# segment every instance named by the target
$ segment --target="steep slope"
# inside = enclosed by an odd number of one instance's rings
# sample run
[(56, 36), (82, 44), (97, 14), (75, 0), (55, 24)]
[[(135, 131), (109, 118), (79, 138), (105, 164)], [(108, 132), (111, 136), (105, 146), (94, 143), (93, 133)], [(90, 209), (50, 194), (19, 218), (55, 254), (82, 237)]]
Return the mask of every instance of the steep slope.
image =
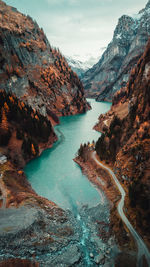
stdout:
[[(118, 177), (123, 184), (128, 196), (126, 200), (126, 206), (128, 209), (128, 214), (136, 227), (139, 228), (143, 235), (150, 243), (149, 219), (150, 221), (150, 197), (149, 193), (150, 183), (149, 175), (150, 157), (150, 94), (150, 86), (149, 88), (150, 80), (150, 39), (143, 55), (139, 60), (136, 67), (132, 69), (128, 83), (126, 88), (116, 93), (113, 99), (113, 104), (111, 110), (107, 113), (99, 118), (99, 130), (102, 129), (103, 133), (96, 144), (96, 150), (100, 158), (109, 162), (113, 162), (115, 167), (115, 172), (117, 173)], [(128, 111), (123, 112), (125, 105), (128, 105)]]
[(77, 75), (71, 69), (65, 59), (60, 53), (59, 50), (53, 49), (50, 45), (42, 29), (41, 30), (35, 21), (34, 21), (28, 16), (23, 15), (14, 8), (6, 5), (4, 2), (0, 1), (0, 85), (1, 89), (8, 91), (12, 91), (18, 97), (25, 101), (34, 108), (39, 110), (44, 116), (47, 112), (50, 115), (54, 113), (59, 116), (64, 115), (80, 113), (86, 111), (87, 107), (87, 103), (85, 99), (83, 87)]
[[(36, 194), (27, 180), (22, 169), (27, 161), (39, 155), (43, 149), (50, 147), (57, 138), (48, 117), (50, 116), (57, 124), (58, 120), (57, 115), (75, 114), (86, 110), (87, 106), (82, 85), (76, 74), (71, 70), (59, 51), (51, 48), (43, 32), (32, 19), (23, 15), (13, 8), (6, 5), (0, 0), (0, 241), (0, 262), (0, 266), (55, 266), (60, 263), (65, 266), (68, 258), (67, 264), (72, 265), (79, 260), (81, 255), (78, 251), (77, 246), (71, 241), (79, 239), (75, 221), (71, 214), (61, 209), (54, 203)], [(47, 112), (48, 116), (44, 116)]]
[(1, 89), (0, 94), (0, 151), (6, 155), (14, 166), (17, 168), (23, 167), (26, 161), (38, 155), (39, 155), (41, 149), (45, 147), (50, 147), (57, 139), (52, 127), (51, 122), (37, 111), (34, 110), (29, 106), (22, 101), (21, 101), (14, 95), (10, 93), (7, 93)]
[[(11, 93), (7, 93), (1, 89), (0, 94), (0, 180), (0, 251), (4, 251), (0, 255), (0, 266), (40, 266), (38, 265), (56, 266), (54, 262), (56, 257), (52, 252), (59, 251), (63, 256), (63, 249), (66, 245), (65, 255), (73, 262), (71, 257), (68, 255), (73, 246), (70, 241), (74, 238), (75, 221), (72, 222), (71, 215), (61, 209), (54, 203), (36, 194), (27, 180), (21, 169), (27, 161), (38, 155), (41, 150), (46, 147), (51, 146), (56, 139), (53, 129), (49, 120), (26, 104)], [(73, 253), (72, 257), (75, 255), (74, 260), (80, 256), (76, 249)], [(63, 265), (66, 258), (58, 259), (59, 255), (57, 258)], [(36, 261), (41, 263), (33, 264), (33, 257), (36, 257)], [(23, 257), (27, 259), (22, 261), (19, 259)], [(75, 236), (75, 241), (79, 238)]]
[(113, 94), (122, 87), (125, 86), (128, 80), (130, 71), (137, 62), (143, 53), (146, 43), (150, 34), (150, 1), (149, 1), (144, 9), (140, 11), (138, 15), (132, 17), (124, 15), (119, 19), (118, 24), (115, 29), (112, 41), (109, 44), (98, 63), (93, 66), (93, 68), (86, 72), (84, 76), (83, 81), (86, 91), (86, 95), (95, 97), (99, 101), (107, 100), (111, 102)]

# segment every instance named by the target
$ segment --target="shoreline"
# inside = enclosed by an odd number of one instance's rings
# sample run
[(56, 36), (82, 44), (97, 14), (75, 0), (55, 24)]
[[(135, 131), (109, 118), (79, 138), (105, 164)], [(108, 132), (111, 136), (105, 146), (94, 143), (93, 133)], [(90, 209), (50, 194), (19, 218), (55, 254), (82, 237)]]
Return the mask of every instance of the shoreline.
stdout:
[(88, 157), (88, 160), (85, 161), (80, 157), (79, 156), (74, 159), (73, 160), (81, 167), (83, 174), (85, 174), (90, 181), (91, 182), (99, 189), (103, 191), (107, 198), (109, 202), (110, 208), (110, 222), (111, 232), (115, 234), (115, 238), (119, 247), (121, 250), (126, 252), (131, 249), (131, 250), (136, 251), (136, 245), (130, 233), (122, 221), (117, 211), (117, 204), (120, 199), (120, 194), (113, 181), (110, 175), (104, 169), (99, 167), (94, 161), (91, 157)]
[[(27, 204), (23, 202), (25, 199), (31, 197), (32, 200), (27, 203), (36, 206), (32, 198), (38, 199), (46, 203), (46, 205), (47, 205), (49, 201), (49, 205), (53, 205), (57, 207), (57, 205), (51, 201), (37, 194), (32, 187), (28, 180), (24, 171), (24, 168), (28, 162), (37, 158), (40, 157), (44, 150), (51, 148), (58, 139), (57, 135), (53, 131), (48, 140), (46, 143), (39, 143), (39, 151), (38, 155), (29, 157), (26, 159), (23, 158), (23, 155), (20, 150), (18, 155), (19, 159), (18, 164), (14, 164), (14, 158), (11, 158), (11, 160), (8, 158), (6, 162), (2, 164), (0, 164), (0, 173), (3, 177), (1, 179), (5, 189), (6, 193), (6, 208), (13, 207), (17, 208), (21, 205)], [(0, 201), (0, 209), (2, 206), (2, 201)], [(13, 191), (15, 187), (15, 189), (16, 193), (14, 195)], [(14, 151), (14, 147), (12, 151), (11, 153), (15, 152)], [(18, 195), (21, 195), (19, 200)], [(11, 180), (9, 177), (11, 174)], [(29, 194), (31, 196), (29, 197), (28, 197)]]

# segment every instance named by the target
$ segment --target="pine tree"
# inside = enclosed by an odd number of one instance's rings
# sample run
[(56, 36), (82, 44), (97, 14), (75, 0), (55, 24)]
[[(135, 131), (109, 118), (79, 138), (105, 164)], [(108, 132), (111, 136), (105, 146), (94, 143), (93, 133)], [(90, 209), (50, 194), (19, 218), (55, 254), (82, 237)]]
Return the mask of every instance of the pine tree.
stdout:
[(7, 130), (8, 130), (8, 122), (5, 109), (3, 108), (2, 107), (1, 114), (1, 128)]

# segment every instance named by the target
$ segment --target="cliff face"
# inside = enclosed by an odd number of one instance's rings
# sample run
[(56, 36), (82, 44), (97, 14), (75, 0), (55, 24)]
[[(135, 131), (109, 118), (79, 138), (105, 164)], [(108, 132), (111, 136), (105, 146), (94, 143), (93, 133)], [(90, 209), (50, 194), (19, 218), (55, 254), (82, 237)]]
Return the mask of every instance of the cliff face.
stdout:
[(150, 1), (149, 1), (144, 9), (140, 11), (138, 15), (132, 17), (124, 15), (119, 19), (118, 24), (114, 32), (113, 38), (111, 42), (102, 56), (98, 63), (93, 66), (90, 70), (86, 72), (84, 76), (83, 81), (86, 91), (86, 95), (95, 97), (99, 101), (111, 101), (114, 93), (122, 87), (125, 86), (128, 80), (131, 69), (133, 68), (143, 53), (146, 44), (150, 35)]
[[(126, 87), (115, 94), (111, 110), (107, 113), (99, 118), (99, 122), (96, 127), (104, 132), (97, 142), (96, 146), (96, 150), (102, 160), (110, 161), (114, 162), (115, 170), (121, 182), (124, 183), (126, 190), (128, 194), (127, 207), (131, 208), (128, 212), (129, 216), (131, 216), (131, 221), (134, 216), (134, 221), (144, 235), (150, 238), (149, 226), (150, 212), (150, 198), (149, 194), (150, 182), (149, 178), (150, 154), (149, 148), (150, 146), (150, 94), (149, 90), (150, 78), (150, 39), (142, 57), (139, 60), (136, 67), (132, 69), (129, 80)], [(125, 109), (125, 105), (129, 107)]]
[(53, 49), (50, 45), (42, 29), (41, 30), (35, 21), (34, 21), (28, 16), (23, 15), (14, 8), (6, 5), (4, 2), (0, 1), (0, 89), (3, 89), (7, 91), (11, 91), (18, 97), (25, 101), (34, 108), (40, 111), (44, 116), (47, 112), (50, 116), (54, 114), (61, 116), (64, 115), (80, 113), (86, 111), (87, 107), (87, 103), (84, 96), (84, 92), (82, 84), (77, 76), (68, 65), (64, 57), (60, 54), (59, 50)]

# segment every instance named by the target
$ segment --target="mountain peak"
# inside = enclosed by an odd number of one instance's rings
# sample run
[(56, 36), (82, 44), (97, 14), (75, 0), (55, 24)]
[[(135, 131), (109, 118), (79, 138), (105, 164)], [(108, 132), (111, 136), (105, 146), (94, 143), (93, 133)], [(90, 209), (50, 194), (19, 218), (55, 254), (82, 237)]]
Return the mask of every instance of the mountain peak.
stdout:
[(134, 32), (133, 32), (135, 29), (135, 23), (134, 19), (130, 16), (126, 15), (124, 15), (119, 18), (118, 23), (115, 29), (113, 38), (117, 39), (121, 39), (122, 38), (127, 40), (131, 38), (132, 35), (133, 37)]
[(148, 1), (145, 7), (146, 10), (150, 8), (150, 0), (148, 0)]
[(95, 98), (100, 101), (107, 100), (111, 101), (112, 97), (116, 91), (118, 91), (121, 87), (125, 87), (128, 79), (130, 71), (135, 65), (142, 54), (146, 44), (150, 35), (150, 0), (149, 0), (145, 8), (137, 14), (132, 16), (124, 15), (119, 18), (118, 23), (115, 29), (112, 41), (108, 45), (101, 58), (97, 64), (96, 64), (84, 74), (83, 80), (86, 91), (86, 96), (91, 96)]

